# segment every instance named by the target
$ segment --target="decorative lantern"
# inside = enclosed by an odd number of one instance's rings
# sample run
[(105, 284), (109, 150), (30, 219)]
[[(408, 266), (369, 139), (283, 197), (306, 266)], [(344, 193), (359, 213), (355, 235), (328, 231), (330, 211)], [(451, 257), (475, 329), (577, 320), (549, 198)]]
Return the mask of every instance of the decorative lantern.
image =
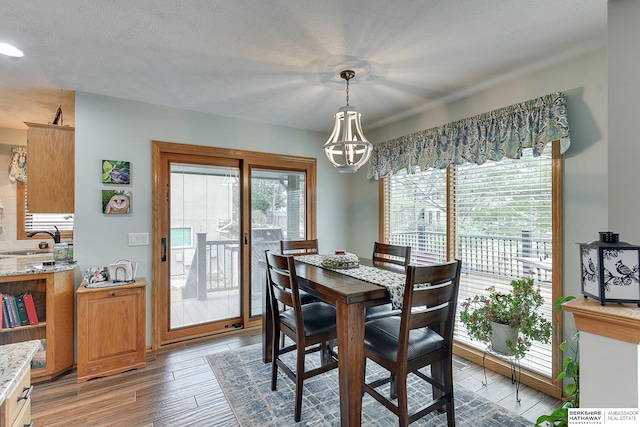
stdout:
[(618, 234), (610, 232), (599, 232), (600, 240), (580, 245), (582, 278), (581, 283), (581, 288), (583, 295), (598, 300), (604, 306), (606, 302), (627, 303), (636, 303), (640, 307), (640, 246), (635, 246), (618, 240)]

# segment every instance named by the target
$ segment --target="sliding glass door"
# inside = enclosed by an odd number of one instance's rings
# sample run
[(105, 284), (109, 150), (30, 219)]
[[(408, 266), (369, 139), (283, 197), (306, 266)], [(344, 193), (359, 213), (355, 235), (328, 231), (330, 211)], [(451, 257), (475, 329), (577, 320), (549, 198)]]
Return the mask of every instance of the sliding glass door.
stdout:
[(262, 313), (263, 291), (263, 283), (265, 276), (265, 251), (269, 250), (279, 252), (279, 240), (290, 240), (305, 239), (306, 233), (306, 173), (287, 170), (251, 168), (251, 234), (252, 238), (251, 285), (251, 316), (257, 316)]
[(261, 326), (264, 305), (265, 249), (279, 250), (279, 240), (315, 238), (315, 191), (310, 191), (315, 184), (315, 159), (311, 159), (153, 141), (153, 230), (153, 302), (154, 348), (185, 340), (238, 329)]
[(238, 319), (241, 314), (239, 239), (239, 212), (238, 167), (186, 164), (172, 162), (169, 197), (171, 225), (168, 252), (171, 285), (170, 298), (170, 330), (219, 321)]

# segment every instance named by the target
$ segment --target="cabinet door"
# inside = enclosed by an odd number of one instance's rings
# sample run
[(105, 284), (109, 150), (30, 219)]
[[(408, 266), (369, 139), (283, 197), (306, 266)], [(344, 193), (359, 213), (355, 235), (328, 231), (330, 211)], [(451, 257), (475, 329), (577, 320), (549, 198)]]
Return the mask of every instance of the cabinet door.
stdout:
[(18, 380), (14, 386), (10, 389), (0, 411), (0, 427), (23, 425), (16, 422), (19, 420), (30, 419), (30, 393), (31, 395), (30, 371), (26, 370)]
[(144, 286), (135, 288), (115, 288), (78, 292), (78, 380), (80, 381), (97, 376), (107, 375), (143, 366), (145, 362), (145, 299)]
[(74, 189), (75, 149), (74, 128), (65, 126), (26, 123), (29, 127), (27, 135), (27, 160), (28, 164), (27, 177), (27, 202), (29, 213), (74, 213)]

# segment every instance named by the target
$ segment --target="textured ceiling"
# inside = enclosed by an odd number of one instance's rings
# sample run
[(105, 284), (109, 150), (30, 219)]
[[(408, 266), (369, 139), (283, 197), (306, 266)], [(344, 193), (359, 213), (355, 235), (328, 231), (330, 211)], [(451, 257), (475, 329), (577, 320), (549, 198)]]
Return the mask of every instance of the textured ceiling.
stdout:
[(65, 123), (73, 125), (73, 96), (68, 91), (80, 91), (275, 124), (328, 132), (333, 124), (333, 115), (345, 102), (345, 82), (337, 76), (342, 69), (351, 68), (357, 72), (350, 84), (350, 103), (363, 114), (363, 128), (375, 127), (470, 93), (521, 73), (606, 46), (606, 0), (264, 0), (121, 0), (99, 1), (73, 0), (1, 0), (0, 5), (0, 42), (12, 43), (25, 52), (23, 59), (0, 57), (0, 128), (26, 129), (22, 121), (51, 121), (58, 105), (63, 104)]

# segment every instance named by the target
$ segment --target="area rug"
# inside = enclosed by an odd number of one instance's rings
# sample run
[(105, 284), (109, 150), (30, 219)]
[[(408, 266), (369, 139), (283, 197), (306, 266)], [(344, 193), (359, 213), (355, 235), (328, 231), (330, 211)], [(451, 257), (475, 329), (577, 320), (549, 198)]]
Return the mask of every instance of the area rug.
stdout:
[[(277, 391), (272, 391), (270, 386), (271, 364), (263, 364), (261, 344), (206, 356), (208, 361), (225, 394), (241, 427), (274, 426), (327, 427), (340, 425), (338, 376), (337, 369), (306, 380), (304, 386), (301, 421), (297, 425), (294, 421), (294, 409), (295, 387), (292, 381), (280, 370), (278, 376)], [(459, 385), (454, 390), (456, 425), (460, 427), (530, 427), (531, 423), (465, 388)], [(363, 396), (362, 426), (389, 427), (398, 425), (397, 419), (393, 414), (367, 394)], [(416, 380), (409, 383), (410, 407), (431, 399), (431, 388), (423, 382)], [(446, 426), (446, 415), (435, 412), (415, 422), (411, 426), (422, 426), (435, 427)], [(367, 380), (381, 377), (386, 371), (368, 360), (367, 367)], [(319, 354), (313, 354), (306, 357), (310, 367), (319, 362)]]

